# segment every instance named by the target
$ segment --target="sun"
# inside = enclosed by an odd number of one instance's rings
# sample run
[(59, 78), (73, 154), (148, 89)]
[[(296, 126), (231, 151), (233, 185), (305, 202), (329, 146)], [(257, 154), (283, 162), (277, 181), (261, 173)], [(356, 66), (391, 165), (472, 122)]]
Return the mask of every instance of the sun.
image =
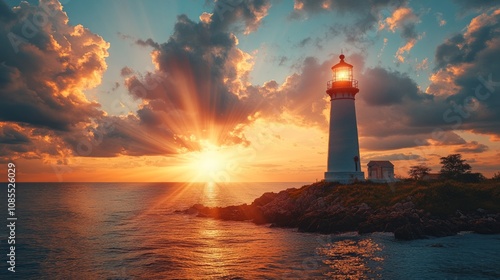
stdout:
[(220, 147), (213, 146), (209, 146), (198, 152), (193, 152), (190, 158), (190, 168), (193, 173), (193, 180), (201, 182), (218, 182), (224, 180), (226, 176), (226, 165), (227, 159)]
[(195, 156), (196, 160), (195, 164), (200, 172), (208, 175), (215, 172), (219, 171), (223, 161), (220, 155), (217, 151), (211, 150), (207, 150), (209, 151), (203, 151), (199, 153), (199, 154)]

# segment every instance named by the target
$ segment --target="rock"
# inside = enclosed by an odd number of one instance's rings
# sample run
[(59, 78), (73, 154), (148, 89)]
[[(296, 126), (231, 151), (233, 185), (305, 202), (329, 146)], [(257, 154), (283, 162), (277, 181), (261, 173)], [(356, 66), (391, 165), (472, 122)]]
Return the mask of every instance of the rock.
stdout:
[(479, 213), (483, 214), (486, 213), (486, 210), (481, 208), (478, 208), (476, 211)]
[(500, 233), (500, 223), (494, 219), (490, 218), (483, 218), (473, 222), (472, 228), (473, 232), (483, 234), (496, 234)]
[(427, 237), (423, 234), (423, 233), (422, 229), (420, 225), (412, 224), (407, 224), (402, 226), (398, 228), (394, 231), (394, 235), (397, 240), (409, 240), (422, 239)]
[(500, 233), (500, 214), (495, 212), (479, 208), (468, 212), (457, 210), (445, 216), (440, 216), (427, 209), (417, 209), (410, 196), (390, 206), (371, 208), (367, 203), (358, 201), (353, 207), (353, 198), (339, 195), (336, 189), (343, 187), (337, 185), (333, 186), (323, 182), (298, 189), (290, 189), (276, 193), (265, 193), (250, 204), (222, 207), (206, 207), (200, 204), (196, 204), (185, 210), (174, 212), (184, 214), (189, 214), (216, 219), (242, 221), (251, 221), (256, 224), (268, 224), (272, 227), (294, 227), (303, 232), (336, 233), (355, 231), (361, 234), (376, 232), (393, 232), (396, 239), (401, 240), (410, 240), (424, 238), (428, 236), (439, 237), (453, 235), (460, 231), (472, 231), (478, 233), (489, 234)]
[(427, 223), (423, 225), (423, 233), (426, 235), (436, 237), (441, 237), (454, 235), (458, 232), (457, 227), (446, 221), (436, 220), (428, 220), (428, 222)]
[(275, 193), (270, 192), (266, 192), (260, 197), (254, 200), (251, 205), (254, 206), (263, 206), (267, 204), (276, 198), (277, 194)]
[(415, 207), (414, 203), (410, 201), (409, 201), (407, 202), (406, 202), (402, 204), (402, 208), (405, 209), (409, 210), (410, 209), (414, 209)]

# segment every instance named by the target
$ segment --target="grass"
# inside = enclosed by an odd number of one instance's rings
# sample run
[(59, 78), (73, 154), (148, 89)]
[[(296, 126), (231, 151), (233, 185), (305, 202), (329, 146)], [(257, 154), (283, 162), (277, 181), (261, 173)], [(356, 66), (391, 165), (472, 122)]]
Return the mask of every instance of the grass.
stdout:
[(465, 212), (470, 212), (480, 208), (484, 209), (490, 212), (500, 213), (500, 182), (491, 180), (487, 180), (480, 183), (464, 183), (453, 181), (437, 181), (433, 182), (411, 181), (404, 181), (388, 184), (379, 184), (367, 182), (357, 183), (349, 185), (342, 185), (324, 182), (320, 182), (304, 186), (302, 188), (290, 191), (291, 197), (298, 197), (305, 191), (311, 188), (323, 188), (326, 201), (332, 202), (333, 200), (337, 200), (346, 207), (365, 203), (374, 209), (386, 206), (391, 206), (396, 203), (406, 201), (410, 198), (417, 208), (422, 209), (434, 215), (443, 216), (453, 215), (457, 210)]

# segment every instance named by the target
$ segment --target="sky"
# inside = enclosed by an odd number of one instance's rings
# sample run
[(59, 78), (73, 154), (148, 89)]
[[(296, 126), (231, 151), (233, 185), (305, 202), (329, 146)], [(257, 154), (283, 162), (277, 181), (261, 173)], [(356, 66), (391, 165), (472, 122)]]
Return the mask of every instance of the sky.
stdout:
[(115, 181), (190, 181), (259, 182), (282, 181), (309, 182), (323, 179), (327, 157), (329, 99), (326, 93), (326, 82), (331, 79), (331, 67), (338, 62), (341, 51), (354, 67), (354, 77), (359, 83), (356, 106), (362, 170), (370, 160), (390, 160), (395, 166), (395, 174), (405, 178), (411, 165), (424, 164), (439, 173), (441, 157), (459, 152), (476, 171), (490, 177), (500, 169), (500, 4), (493, 0), (474, 1), (458, 0), (428, 1), (394, 0), (347, 1), (343, 0), (298, 0), (140, 1), (128, 0), (86, 1), (64, 0), (17, 1), (0, 0), (0, 164), (15, 163), (18, 181), (92, 182)]

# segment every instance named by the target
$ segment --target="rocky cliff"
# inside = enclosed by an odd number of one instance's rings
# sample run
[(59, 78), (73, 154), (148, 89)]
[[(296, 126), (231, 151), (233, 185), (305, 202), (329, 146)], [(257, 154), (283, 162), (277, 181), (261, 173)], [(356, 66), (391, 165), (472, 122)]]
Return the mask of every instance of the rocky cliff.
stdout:
[(500, 186), (494, 182), (475, 184), (464, 184), (450, 181), (433, 183), (417, 182), (402, 182), (391, 184), (362, 183), (351, 185), (341, 185), (333, 183), (321, 182), (304, 186), (298, 189), (289, 189), (276, 193), (265, 193), (250, 204), (224, 207), (207, 207), (198, 204), (180, 212), (211, 218), (226, 220), (251, 221), (257, 224), (269, 224), (274, 227), (293, 227), (303, 232), (336, 233), (355, 231), (361, 234), (375, 232), (393, 232), (396, 239), (409, 240), (433, 236), (438, 237), (452, 235), (460, 231), (470, 231), (486, 234), (500, 233)]

